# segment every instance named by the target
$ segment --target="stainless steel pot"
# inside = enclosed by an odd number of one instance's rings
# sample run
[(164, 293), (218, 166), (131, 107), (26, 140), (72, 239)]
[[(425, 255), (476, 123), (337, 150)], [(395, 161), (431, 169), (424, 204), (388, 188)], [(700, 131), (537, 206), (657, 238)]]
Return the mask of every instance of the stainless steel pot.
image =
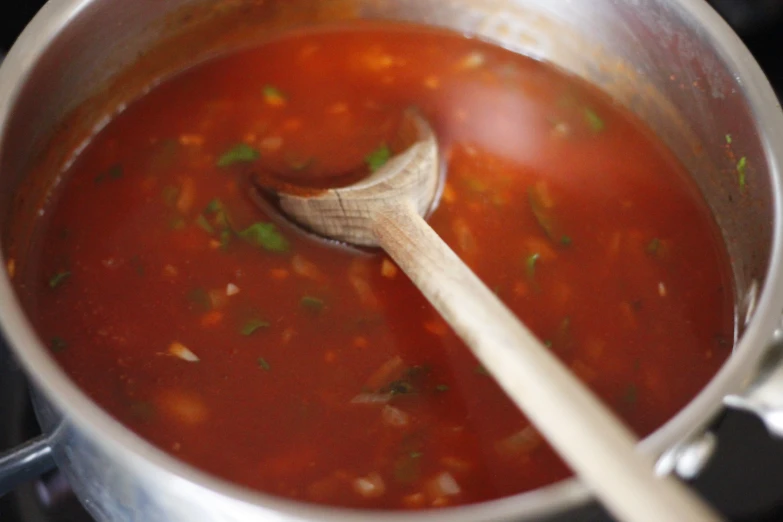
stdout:
[[(642, 116), (688, 167), (718, 220), (731, 256), (736, 284), (737, 306), (737, 342), (732, 356), (706, 388), (669, 422), (641, 443), (640, 449), (660, 457), (661, 472), (696, 472), (709, 452), (711, 439), (704, 436), (709, 422), (728, 397), (731, 404), (761, 412), (773, 431), (783, 434), (783, 370), (778, 329), (783, 308), (781, 155), (783, 151), (783, 117), (773, 92), (753, 58), (724, 22), (701, 0), (211, 0), (50, 0), (17, 42), (0, 69), (0, 226), (4, 257), (28, 236), (24, 224), (79, 141), (45, 147), (63, 120), (80, 124), (70, 132), (83, 138), (110, 113), (146, 85), (125, 69), (164, 75), (230, 47), (252, 43), (285, 28), (356, 18), (380, 18), (412, 21), (448, 27), (488, 38), (516, 51), (546, 59), (603, 87), (622, 103)], [(166, 522), (269, 520), (417, 520), (438, 521), (527, 520), (568, 513), (588, 502), (589, 494), (575, 479), (502, 500), (420, 514), (369, 513), (326, 508), (279, 499), (232, 485), (188, 466), (143, 441), (103, 412), (70, 381), (48, 354), (24, 314), (8, 276), (0, 276), (0, 321), (15, 353), (34, 383), (34, 403), (46, 436), (21, 453), (0, 458), (0, 466), (36, 464), (51, 451), (89, 511), (99, 520)], [(165, 52), (147, 51), (166, 39), (180, 42)], [(198, 38), (188, 38), (188, 32), (212, 26)], [(32, 172), (51, 172), (50, 179), (32, 179)], [(727, 133), (736, 156), (727, 155)], [(746, 157), (746, 169), (736, 166), (738, 157)], [(48, 160), (49, 169), (31, 168)]]

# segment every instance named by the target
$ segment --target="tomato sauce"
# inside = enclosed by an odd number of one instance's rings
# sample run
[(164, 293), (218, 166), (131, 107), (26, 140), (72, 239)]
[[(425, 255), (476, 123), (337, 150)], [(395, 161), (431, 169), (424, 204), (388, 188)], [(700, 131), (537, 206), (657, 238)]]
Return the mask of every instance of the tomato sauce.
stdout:
[(210, 60), (165, 81), (130, 105), (93, 138), (51, 193), (27, 262), (15, 275), (42, 338), (74, 381), (112, 415), (157, 446), (213, 474), (276, 495), (333, 505), (385, 509), (416, 509), (477, 502), (522, 492), (569, 476), (569, 471), (396, 266), (381, 252), (364, 252), (319, 241), (259, 209), (251, 195), (251, 176), (263, 168), (306, 183), (319, 184), (341, 173), (378, 167), (394, 152), (394, 136), (403, 111), (415, 104), (437, 130), (444, 164), (444, 188), (430, 224), (520, 318), (640, 435), (648, 434), (677, 412), (706, 384), (727, 357), (733, 343), (733, 287), (726, 253), (711, 215), (682, 166), (638, 120), (594, 88), (548, 65), (464, 36), (408, 26), (380, 25), (290, 34), (261, 46)]

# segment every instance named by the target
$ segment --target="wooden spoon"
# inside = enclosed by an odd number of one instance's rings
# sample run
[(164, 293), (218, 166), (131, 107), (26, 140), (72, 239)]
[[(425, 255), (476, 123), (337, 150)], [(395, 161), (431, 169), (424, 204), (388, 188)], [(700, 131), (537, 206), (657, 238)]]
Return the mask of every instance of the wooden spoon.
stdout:
[[(483, 365), (577, 474), (618, 519), (643, 522), (704, 521), (721, 518), (675, 478), (655, 476), (653, 459), (636, 450), (636, 438), (609, 409), (560, 362), (477, 277), (430, 227), (422, 217), (434, 206), (439, 180), (438, 144), (430, 125), (414, 110), (406, 113), (404, 125), (415, 130), (415, 143), (368, 177), (347, 187), (313, 192), (286, 190), (278, 183), (279, 208), (299, 224), (323, 236), (352, 244), (381, 247), (390, 255), (463, 340)], [(257, 183), (268, 188), (269, 180), (259, 179)]]

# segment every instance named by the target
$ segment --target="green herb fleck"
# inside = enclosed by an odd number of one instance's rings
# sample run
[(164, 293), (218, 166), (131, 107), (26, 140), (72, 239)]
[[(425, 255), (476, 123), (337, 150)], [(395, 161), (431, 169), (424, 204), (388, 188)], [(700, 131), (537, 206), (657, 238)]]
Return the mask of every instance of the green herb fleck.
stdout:
[(552, 209), (547, 207), (547, 200), (549, 199), (546, 186), (542, 184), (536, 184), (529, 187), (528, 192), (528, 201), (531, 210), (536, 221), (549, 239), (554, 243), (561, 243), (563, 237), (568, 237), (562, 231)]
[(553, 342), (550, 340), (545, 340), (544, 343), (545, 347), (550, 348), (553, 346)]
[(391, 157), (391, 151), (386, 144), (382, 144), (381, 146), (366, 156), (365, 161), (371, 172), (377, 171), (387, 163)]
[(646, 252), (651, 255), (656, 255), (660, 252), (661, 242), (659, 238), (653, 238), (648, 244), (645, 248)]
[(196, 220), (196, 224), (210, 235), (213, 235), (215, 232), (214, 228), (203, 214), (200, 214)]
[(570, 236), (564, 235), (560, 237), (560, 244), (563, 246), (567, 247), (572, 245), (572, 239)]
[(94, 180), (96, 184), (100, 184), (108, 179), (114, 180), (119, 179), (123, 176), (123, 168), (120, 164), (116, 164), (112, 166), (107, 170), (96, 176), (95, 180)]
[(252, 225), (238, 234), (241, 238), (250, 243), (271, 252), (285, 252), (289, 250), (289, 243), (285, 237), (281, 234), (273, 223), (264, 223), (260, 222)]
[(155, 413), (154, 406), (150, 402), (142, 401), (138, 401), (131, 404), (130, 409), (131, 416), (136, 420), (142, 422), (146, 422), (152, 419)]
[(301, 299), (300, 303), (305, 309), (316, 312), (320, 312), (324, 307), (324, 301), (318, 298), (310, 296), (305, 296)]
[(225, 250), (229, 245), (231, 241), (232, 237), (232, 233), (228, 230), (225, 230), (220, 233), (220, 242), (221, 248)]
[(137, 275), (141, 276), (145, 275), (145, 267), (141, 259), (138, 255), (135, 255), (130, 258), (130, 264), (133, 269), (137, 274)]
[(474, 178), (466, 178), (465, 182), (468, 188), (473, 192), (481, 194), (487, 192), (488, 188), (486, 184), (482, 181), (478, 179)]
[(168, 206), (174, 206), (178, 198), (179, 194), (179, 190), (176, 186), (168, 185), (163, 188), (161, 193), (164, 203)]
[(186, 222), (184, 218), (180, 216), (176, 216), (169, 221), (169, 228), (172, 230), (181, 230), (185, 228)]
[(278, 104), (283, 102), (286, 100), (286, 96), (277, 88), (271, 85), (265, 85), (263, 89), (263, 95), (267, 101), (273, 104)]
[(227, 151), (218, 158), (216, 165), (221, 168), (240, 163), (250, 163), (255, 161), (260, 157), (260, 153), (252, 147), (244, 143), (239, 143)]
[(558, 325), (556, 330), (550, 339), (546, 341), (547, 347), (553, 349), (558, 352), (566, 352), (572, 348), (574, 341), (572, 331), (572, 326), (570, 317), (564, 317)]
[(744, 156), (739, 159), (737, 163), (736, 168), (738, 175), (738, 179), (740, 190), (745, 190), (747, 181), (746, 176), (747, 162), (747, 158)]
[(395, 461), (393, 474), (396, 481), (403, 484), (409, 484), (416, 480), (420, 474), (420, 456), (414, 457), (413, 454), (419, 454), (419, 452), (410, 452), (403, 455)]
[(537, 263), (540, 257), (540, 253), (534, 253), (527, 258), (526, 263), (527, 275), (529, 279), (534, 279), (536, 271)]
[(251, 336), (257, 331), (261, 329), (266, 328), (270, 326), (269, 322), (258, 319), (249, 319), (243, 326), (240, 331), (243, 336)]
[(632, 405), (636, 403), (638, 398), (638, 390), (635, 384), (629, 384), (626, 388), (623, 394), (622, 398), (622, 402), (628, 405)]
[(195, 288), (189, 291), (187, 295), (187, 300), (200, 312), (204, 312), (209, 311), (212, 307), (212, 301), (208, 292), (204, 288)]
[(435, 387), (436, 391), (441, 392), (445, 392), (449, 390), (450, 389), (449, 386), (441, 384), (442, 385), (438, 385)]
[(263, 357), (258, 357), (257, 362), (258, 366), (265, 371), (270, 371), (271, 368), (269, 364)]
[(413, 451), (409, 453), (409, 457), (412, 459), (417, 459), (422, 457), (423, 455), (423, 453), (418, 451)]
[(731, 145), (733, 140), (731, 134), (726, 134), (725, 136), (725, 140), (728, 145)]
[(605, 129), (605, 123), (592, 108), (585, 108), (584, 113), (584, 117), (590, 128), (593, 133), (599, 133)]
[(474, 368), (474, 373), (478, 375), (487, 376), (491, 375), (483, 365), (480, 364)]
[(67, 342), (62, 338), (58, 336), (54, 336), (56, 337), (51, 338), (49, 345), (50, 349), (55, 353), (59, 353), (65, 350), (68, 346)]
[(386, 388), (391, 395), (401, 395), (413, 393), (415, 390), (413, 385), (409, 382), (405, 380), (397, 380), (399, 381), (394, 381), (387, 386)]
[(312, 166), (315, 162), (314, 158), (310, 157), (304, 157), (296, 155), (290, 154), (287, 157), (286, 162), (289, 168), (294, 171), (303, 171), (307, 169)]
[(61, 271), (52, 276), (49, 280), (49, 288), (56, 288), (60, 286), (67, 280), (71, 277), (71, 272), (67, 271)]
[(224, 207), (220, 199), (215, 199), (211, 200), (205, 208), (205, 213), (213, 214), (218, 212), (223, 211)]

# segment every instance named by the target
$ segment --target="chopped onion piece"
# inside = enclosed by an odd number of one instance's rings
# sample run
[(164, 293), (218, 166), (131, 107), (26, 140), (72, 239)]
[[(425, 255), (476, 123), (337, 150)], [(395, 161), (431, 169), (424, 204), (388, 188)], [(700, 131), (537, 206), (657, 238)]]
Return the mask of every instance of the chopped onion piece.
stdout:
[(434, 491), (436, 491), (441, 494), (435, 496), (453, 496), (458, 495), (461, 491), (460, 487), (453, 476), (447, 472), (442, 472), (435, 477), (432, 483)]
[(173, 342), (169, 347), (169, 354), (188, 362), (196, 362), (200, 361), (199, 357), (190, 350), (185, 346), (178, 342)]
[(396, 265), (392, 261), (387, 258), (384, 258), (381, 268), (381, 273), (383, 277), (393, 279), (397, 274), (398, 270)]
[(531, 426), (527, 426), (521, 430), (495, 443), (495, 448), (498, 453), (504, 456), (513, 457), (528, 453), (538, 448), (543, 443), (543, 439), (536, 429)]
[(354, 404), (384, 404), (388, 403), (391, 399), (393, 395), (386, 393), (361, 393), (353, 398), (350, 402)]
[(354, 480), (353, 485), (355, 491), (366, 498), (377, 498), (381, 496), (385, 493), (385, 485), (381, 476), (377, 472), (373, 472), (365, 477), (360, 477)]
[(238, 287), (234, 284), (233, 283), (229, 283), (226, 288), (226, 295), (229, 296), (233, 296), (239, 293), (240, 291)]
[(483, 54), (477, 51), (473, 51), (464, 57), (459, 64), (459, 68), (464, 70), (475, 69), (482, 66), (485, 62), (485, 58)]
[(322, 281), (326, 279), (323, 273), (317, 265), (309, 261), (300, 255), (294, 255), (291, 261), (293, 271), (299, 276), (316, 281)]
[(410, 421), (410, 415), (407, 413), (397, 408), (387, 404), (383, 409), (382, 414), (382, 420), (387, 425), (397, 427), (403, 427), (408, 425)]

